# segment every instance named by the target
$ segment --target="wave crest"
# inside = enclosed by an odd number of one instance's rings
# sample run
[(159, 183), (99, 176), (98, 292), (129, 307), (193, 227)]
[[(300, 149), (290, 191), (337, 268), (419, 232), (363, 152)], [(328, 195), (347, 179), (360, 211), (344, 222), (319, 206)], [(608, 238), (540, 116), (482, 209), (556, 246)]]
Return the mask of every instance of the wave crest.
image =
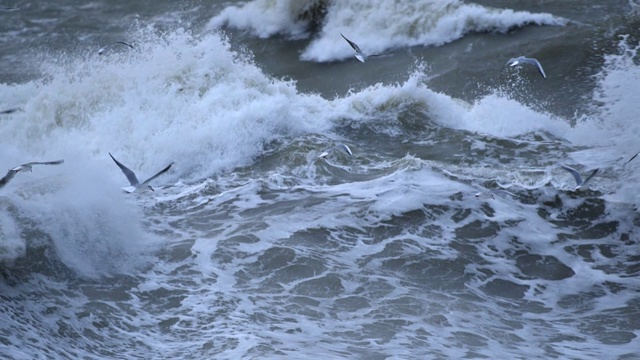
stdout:
[(340, 37), (341, 32), (355, 41), (367, 53), (379, 53), (391, 48), (420, 45), (427, 46), (439, 46), (460, 39), (466, 34), (476, 32), (507, 32), (514, 28), (530, 25), (565, 25), (567, 20), (544, 13), (535, 14), (525, 11), (516, 11), (508, 9), (496, 9), (473, 4), (466, 4), (458, 0), (439, 1), (429, 0), (394, 2), (378, 2), (369, 0), (343, 1), (312, 0), (308, 1), (276, 0), (278, 1), (256, 0), (239, 7), (229, 7), (210, 21), (210, 27), (228, 26), (232, 28), (248, 30), (254, 35), (264, 38), (279, 34), (300, 37), (309, 34), (310, 29), (315, 30), (312, 25), (319, 25), (317, 36), (301, 55), (302, 60), (321, 62), (345, 59), (352, 55), (352, 50)]

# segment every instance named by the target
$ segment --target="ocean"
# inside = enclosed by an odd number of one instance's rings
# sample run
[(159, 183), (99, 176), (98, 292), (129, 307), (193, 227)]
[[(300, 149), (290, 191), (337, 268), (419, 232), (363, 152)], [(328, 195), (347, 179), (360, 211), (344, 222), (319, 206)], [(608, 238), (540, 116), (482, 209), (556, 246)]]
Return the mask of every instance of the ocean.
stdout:
[[(640, 100), (640, 2), (636, 0), (476, 0), (412, 0), (90, 1), (54, 0), (37, 2), (3, 1), (0, 7), (0, 164), (7, 170), (24, 163), (65, 159), (61, 165), (33, 165), (32, 172), (20, 171), (0, 189), (0, 358), (16, 359), (640, 359), (640, 155), (638, 107)], [(155, 191), (122, 192), (130, 184), (108, 153), (146, 179), (172, 163), (170, 170), (150, 182)], [(544, 79), (533, 65), (507, 66), (507, 60), (521, 55), (538, 59), (547, 75)], [(600, 169), (580, 190), (563, 164), (574, 168), (584, 177)], [(367, 58), (362, 64), (342, 35), (359, 45)]]

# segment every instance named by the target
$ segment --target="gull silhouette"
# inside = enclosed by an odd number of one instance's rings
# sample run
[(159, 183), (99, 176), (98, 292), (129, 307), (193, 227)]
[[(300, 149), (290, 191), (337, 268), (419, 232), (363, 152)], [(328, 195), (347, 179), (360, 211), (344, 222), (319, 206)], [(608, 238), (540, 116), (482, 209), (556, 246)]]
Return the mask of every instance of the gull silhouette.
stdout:
[(353, 155), (351, 149), (345, 144), (340, 143), (330, 148), (323, 151), (318, 157), (319, 158), (325, 158), (335, 150), (337, 149), (341, 149), (351, 156)]
[(21, 171), (27, 172), (32, 172), (32, 165), (56, 165), (64, 163), (64, 160), (55, 160), (57, 161), (39, 162), (31, 162), (17, 166), (11, 169), (9, 169), (5, 176), (0, 180), (0, 188), (4, 187), (17, 173)]
[(122, 187), (123, 190), (130, 193), (135, 191), (146, 186), (152, 191), (155, 191), (152, 186), (147, 184), (170, 169), (173, 163), (170, 164), (153, 176), (144, 181), (145, 182), (140, 183), (136, 176), (134, 172), (118, 161), (109, 153), (110, 156), (122, 171), (127, 178), (131, 186), (127, 187)]
[(369, 57), (379, 56), (391, 54), (389, 53), (375, 54), (365, 55), (357, 44), (348, 39), (342, 34), (340, 35), (346, 40), (356, 53), (354, 56), (361, 62), (364, 63), (366, 58)]
[(541, 65), (537, 59), (533, 58), (527, 58), (523, 56), (518, 56), (520, 57), (509, 59), (505, 66), (507, 65), (511, 67), (512, 67), (525, 63), (535, 65), (537, 68), (542, 77), (546, 79), (546, 75)]
[(581, 175), (574, 169), (566, 165), (562, 164), (561, 163), (560, 167), (565, 170), (569, 172), (573, 177), (574, 178), (576, 183), (576, 188), (575, 186), (574, 190), (578, 190), (585, 186), (596, 174), (599, 170), (597, 167), (583, 182)]
[(108, 46), (111, 46), (117, 44), (121, 44), (128, 47), (132, 49), (134, 48), (133, 45), (123, 41), (117, 41), (112, 43), (111, 43), (99, 49), (97, 53), (99, 54), (97, 55), (102, 55), (105, 51)]

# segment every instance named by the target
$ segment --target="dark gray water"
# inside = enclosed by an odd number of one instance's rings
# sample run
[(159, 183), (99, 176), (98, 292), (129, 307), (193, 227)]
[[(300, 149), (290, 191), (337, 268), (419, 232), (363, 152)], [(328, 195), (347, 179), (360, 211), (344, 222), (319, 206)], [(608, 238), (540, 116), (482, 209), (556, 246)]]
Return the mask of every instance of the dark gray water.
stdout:
[[(387, 358), (634, 359), (640, 356), (640, 323), (638, 159), (625, 164), (638, 150), (638, 9), (634, 1), (303, 1), (255, 1), (248, 2), (74, 1), (3, 3), (17, 11), (0, 11), (0, 110), (18, 109), (0, 116), (2, 162), (7, 169), (31, 161), (66, 160), (62, 165), (33, 167), (33, 173), (18, 173), (0, 192), (0, 354), (9, 359), (58, 358), (341, 358), (382, 359)], [(155, 192), (121, 193), (127, 180), (109, 157), (109, 151), (144, 179), (173, 162), (172, 170), (153, 181)], [(585, 176), (597, 167), (599, 172), (580, 192), (559, 164), (569, 164)], [(532, 66), (504, 67), (508, 59), (520, 55), (535, 57), (544, 65), (546, 80)], [(368, 54), (391, 52), (359, 63), (340, 33), (354, 41)], [(339, 150), (322, 159), (319, 153), (340, 143), (348, 144), (354, 156)]]

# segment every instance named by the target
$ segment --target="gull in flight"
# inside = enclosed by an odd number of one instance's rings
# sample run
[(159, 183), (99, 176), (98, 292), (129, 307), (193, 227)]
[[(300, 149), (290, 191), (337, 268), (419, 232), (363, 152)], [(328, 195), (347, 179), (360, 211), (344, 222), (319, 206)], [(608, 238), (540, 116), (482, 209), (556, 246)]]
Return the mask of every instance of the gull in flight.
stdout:
[(122, 189), (129, 193), (136, 191), (139, 188), (146, 186), (152, 191), (155, 191), (152, 186), (148, 184), (148, 183), (169, 170), (173, 164), (173, 163), (170, 164), (153, 176), (141, 183), (139, 181), (136, 176), (134, 172), (118, 161), (109, 153), (114, 162), (115, 162), (125, 175), (130, 183), (131, 186), (127, 187), (123, 187)]
[(546, 75), (541, 65), (537, 59), (533, 58), (527, 58), (523, 56), (520, 56), (516, 58), (512, 58), (505, 64), (511, 67), (519, 65), (525, 63), (535, 65), (542, 76), (542, 77), (546, 79)]
[(340, 143), (336, 145), (335, 146), (323, 151), (318, 157), (319, 158), (325, 158), (335, 150), (337, 149), (341, 149), (351, 156), (353, 155), (351, 149), (345, 144)]
[(117, 41), (103, 47), (98, 50), (98, 55), (102, 55), (105, 51), (108, 45), (109, 46), (117, 44), (121, 44), (128, 47), (132, 49), (134, 48), (133, 45), (123, 41)]
[[(479, 199), (485, 195), (486, 194), (482, 192), (478, 192), (473, 196), (477, 199)], [(495, 196), (494, 195), (490, 193), (486, 193), (487, 196), (491, 196), (491, 198), (495, 200)]]
[(0, 180), (0, 188), (4, 187), (18, 172), (23, 171), (27, 171), (32, 172), (32, 165), (56, 165), (64, 163), (64, 160), (56, 160), (58, 161), (40, 162), (32, 162), (20, 165), (11, 169), (9, 169), (5, 176)]
[(496, 195), (502, 198), (506, 198), (507, 195), (514, 199), (519, 199), (520, 197), (519, 195), (503, 189), (487, 189), (487, 191), (480, 191), (473, 195), (477, 199), (479, 199), (491, 197), (494, 201), (496, 199), (495, 196)]
[(357, 44), (353, 42), (348, 39), (342, 34), (340, 35), (346, 40), (356, 53), (354, 56), (361, 62), (364, 63), (366, 58), (369, 57), (387, 55), (391, 53), (375, 54), (369, 55), (365, 55), (361, 50)]
[(579, 190), (589, 182), (599, 170), (597, 167), (584, 181), (583, 181), (580, 174), (574, 169), (566, 165), (561, 164), (560, 167), (569, 172), (574, 177), (576, 184), (576, 188), (575, 186), (574, 190)]

